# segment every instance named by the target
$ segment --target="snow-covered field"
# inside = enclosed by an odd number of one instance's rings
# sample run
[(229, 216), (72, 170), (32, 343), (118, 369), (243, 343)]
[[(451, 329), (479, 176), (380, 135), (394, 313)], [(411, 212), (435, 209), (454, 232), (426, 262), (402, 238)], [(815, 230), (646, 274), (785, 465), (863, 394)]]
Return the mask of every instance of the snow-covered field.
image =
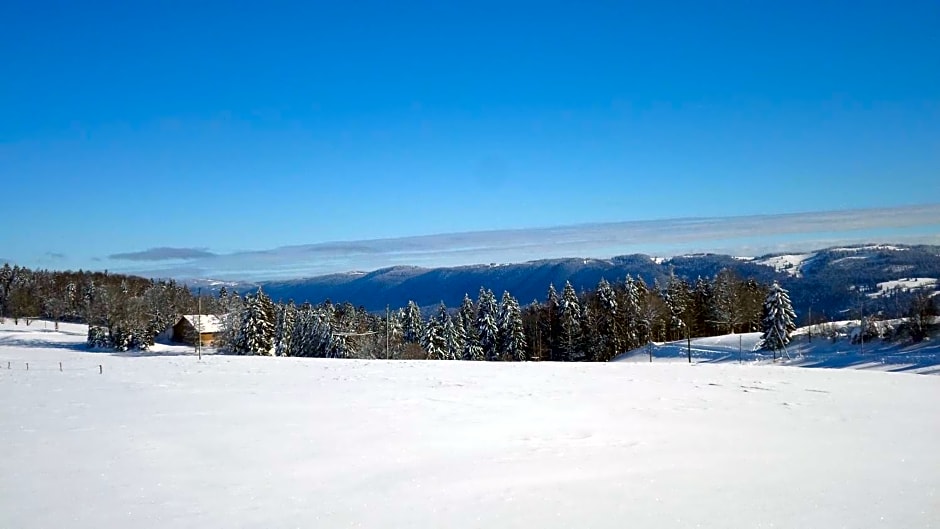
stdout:
[(854, 370), (804, 369), (765, 364), (653, 362), (590, 364), (351, 361), (192, 355), (187, 347), (166, 347), (146, 355), (96, 353), (83, 351), (84, 327), (34, 323), (29, 327), (0, 324), (0, 443), (0, 528), (328, 527), (583, 527), (587, 528), (656, 527), (940, 527), (940, 377)]

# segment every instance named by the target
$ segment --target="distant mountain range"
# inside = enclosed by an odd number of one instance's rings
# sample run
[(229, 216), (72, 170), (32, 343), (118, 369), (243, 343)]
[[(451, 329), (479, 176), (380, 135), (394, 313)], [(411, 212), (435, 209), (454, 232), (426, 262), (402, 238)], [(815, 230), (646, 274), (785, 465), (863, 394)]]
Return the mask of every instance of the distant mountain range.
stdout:
[(858, 312), (897, 311), (899, 299), (887, 295), (918, 289), (936, 291), (940, 274), (940, 246), (861, 245), (845, 247), (834, 247), (802, 254), (771, 254), (754, 258), (712, 254), (687, 255), (663, 259), (640, 254), (603, 259), (568, 258), (533, 261), (523, 263), (478, 265), (447, 268), (391, 267), (367, 273), (353, 272), (294, 280), (253, 283), (230, 283), (202, 280), (191, 284), (217, 291), (222, 285), (245, 293), (261, 286), (274, 300), (318, 303), (328, 299), (337, 302), (347, 301), (370, 310), (402, 307), (411, 299), (423, 307), (443, 302), (452, 308), (459, 305), (465, 293), (475, 299), (481, 286), (491, 289), (498, 294), (507, 289), (523, 304), (544, 299), (550, 283), (560, 289), (568, 280), (580, 291), (594, 288), (602, 277), (612, 282), (621, 281), (629, 274), (644, 279), (649, 285), (656, 279), (663, 281), (672, 274), (691, 280), (701, 277), (712, 277), (726, 267), (741, 276), (767, 283), (777, 280), (790, 291), (795, 310), (804, 317), (811, 308), (814, 314), (834, 319), (853, 316)]

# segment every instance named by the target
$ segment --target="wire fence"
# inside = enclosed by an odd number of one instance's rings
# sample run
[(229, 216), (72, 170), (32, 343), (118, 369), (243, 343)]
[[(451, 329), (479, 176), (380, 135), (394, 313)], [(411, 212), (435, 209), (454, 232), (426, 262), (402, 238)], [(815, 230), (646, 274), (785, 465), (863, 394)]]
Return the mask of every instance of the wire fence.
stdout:
[(103, 375), (103, 364), (99, 364), (91, 366), (83, 365), (67, 364), (63, 362), (25, 361), (20, 359), (16, 360), (8, 360), (0, 358), (0, 370), (5, 371), (57, 372), (96, 372)]

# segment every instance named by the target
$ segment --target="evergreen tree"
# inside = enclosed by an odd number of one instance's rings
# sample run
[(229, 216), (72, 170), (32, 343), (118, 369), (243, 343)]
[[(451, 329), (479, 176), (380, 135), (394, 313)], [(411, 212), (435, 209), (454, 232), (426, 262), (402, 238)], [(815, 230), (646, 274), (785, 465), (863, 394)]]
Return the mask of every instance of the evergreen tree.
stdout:
[(418, 343), (423, 333), (423, 324), (419, 306), (413, 301), (409, 301), (403, 313), (401, 318), (403, 334), (403, 338), (406, 343)]
[(543, 327), (542, 332), (546, 346), (546, 352), (548, 359), (554, 361), (561, 360), (560, 343), (559, 339), (560, 333), (559, 309), (560, 305), (559, 298), (555, 289), (554, 285), (550, 283), (546, 297), (545, 309), (546, 313), (546, 318), (542, 323)]
[(621, 298), (619, 305), (620, 311), (621, 331), (621, 342), (626, 349), (632, 349), (642, 345), (640, 325), (640, 296), (638, 286), (632, 277), (628, 274), (624, 283)]
[(581, 328), (581, 307), (576, 293), (569, 280), (565, 285), (559, 307), (560, 344), (561, 360), (568, 361), (582, 361), (585, 356), (581, 348), (582, 333)]
[(442, 322), (444, 351), (446, 360), (457, 360), (461, 358), (463, 353), (464, 347), (463, 339), (464, 333), (461, 322), (459, 317), (455, 318), (451, 317), (446, 308), (442, 303), (439, 312), (439, 322)]
[(489, 361), (498, 360), (498, 327), (496, 322), (498, 309), (495, 297), (492, 291), (481, 287), (477, 307), (477, 313), (475, 325), (479, 339), (479, 344), (484, 358)]
[(291, 341), (293, 336), (294, 324), (297, 310), (292, 301), (290, 301), (286, 304), (276, 306), (276, 311), (277, 317), (275, 327), (274, 338), (275, 356), (289, 356), (291, 351)]
[(686, 281), (671, 274), (668, 280), (666, 287), (662, 292), (662, 298), (666, 305), (668, 313), (667, 335), (667, 339), (678, 339), (685, 338), (688, 332), (692, 332), (688, 328), (690, 310), (690, 287)]
[(618, 312), (618, 304), (614, 290), (608, 282), (603, 277), (596, 288), (596, 300), (597, 308), (595, 318), (596, 346), (595, 361), (608, 361), (620, 352), (621, 346), (620, 318)]
[(314, 309), (310, 303), (304, 303), (297, 310), (294, 320), (293, 328), (289, 346), (289, 352), (288, 356), (307, 357), (311, 357), (316, 356), (316, 344), (315, 335), (317, 324), (317, 316)]
[(774, 282), (763, 305), (761, 347), (775, 352), (785, 348), (789, 342), (791, 333), (796, 330), (795, 320), (796, 316), (790, 301), (788, 291), (781, 287), (778, 282)]
[(445, 360), (447, 355), (445, 349), (444, 331), (442, 318), (449, 320), (445, 305), (441, 303), (439, 313), (430, 316), (423, 330), (421, 345), (425, 351), (429, 360)]
[(526, 340), (521, 311), (517, 300), (506, 291), (503, 295), (497, 320), (499, 357), (505, 360), (514, 361), (526, 361)]
[(262, 355), (271, 355), (273, 347), (273, 322), (269, 318), (268, 308), (259, 295), (247, 297), (241, 315), (241, 322), (238, 335), (235, 339), (234, 349), (237, 354)]
[(581, 304), (581, 315), (580, 319), (581, 331), (581, 337), (579, 349), (583, 355), (581, 360), (586, 361), (595, 361), (597, 357), (597, 350), (599, 349), (598, 332), (598, 324), (597, 315), (594, 306), (590, 299), (584, 299)]

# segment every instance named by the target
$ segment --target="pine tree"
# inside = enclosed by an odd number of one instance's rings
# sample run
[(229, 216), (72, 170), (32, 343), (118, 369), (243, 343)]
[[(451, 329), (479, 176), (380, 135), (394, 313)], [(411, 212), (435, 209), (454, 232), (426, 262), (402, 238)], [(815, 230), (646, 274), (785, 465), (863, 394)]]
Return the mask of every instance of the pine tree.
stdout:
[(495, 296), (492, 291), (481, 287), (477, 307), (477, 313), (475, 325), (479, 339), (479, 344), (483, 355), (486, 360), (491, 361), (498, 360), (498, 327), (496, 321), (498, 308), (496, 303)]
[(505, 360), (514, 361), (526, 361), (526, 340), (521, 311), (517, 300), (506, 291), (503, 295), (500, 306), (499, 315), (497, 320), (499, 357)]
[(796, 330), (795, 320), (796, 316), (789, 298), (789, 293), (776, 282), (774, 282), (764, 302), (761, 321), (762, 325), (761, 347), (775, 352), (785, 348), (789, 342), (791, 333)]
[(580, 361), (584, 359), (584, 353), (581, 349), (582, 330), (581, 325), (581, 307), (576, 293), (569, 280), (565, 285), (559, 307), (560, 343), (561, 360), (568, 361)]

